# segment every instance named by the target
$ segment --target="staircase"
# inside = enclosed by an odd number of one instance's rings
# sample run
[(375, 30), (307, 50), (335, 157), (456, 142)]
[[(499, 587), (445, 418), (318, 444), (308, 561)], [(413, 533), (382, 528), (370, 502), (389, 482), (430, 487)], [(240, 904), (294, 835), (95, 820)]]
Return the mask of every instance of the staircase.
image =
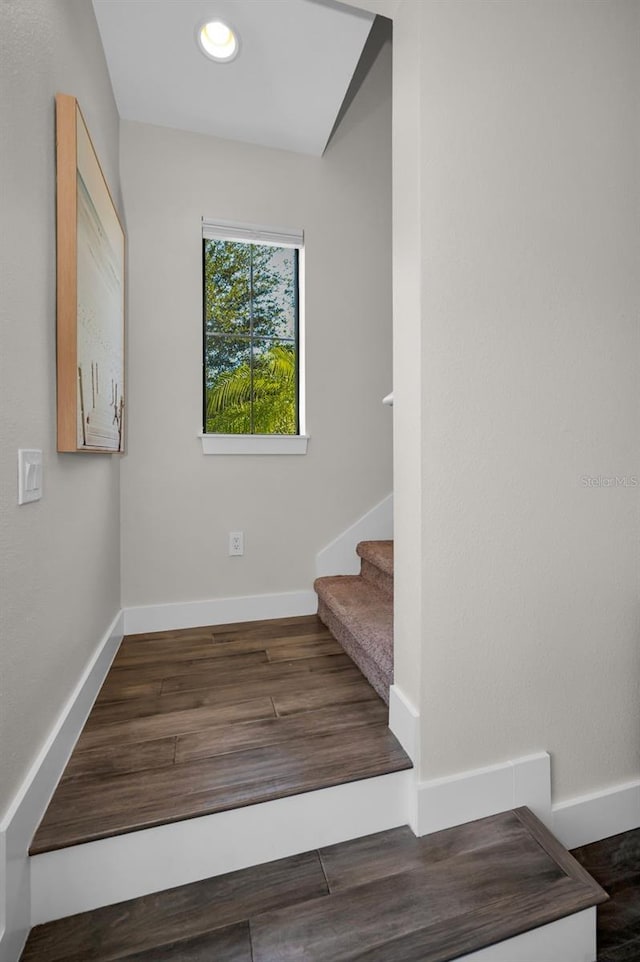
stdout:
[(405, 824), (412, 763), (389, 729), (386, 707), (318, 617), (308, 616), (200, 627), (125, 637), (30, 846), (31, 924), (44, 923), (166, 889)]
[(419, 838), (405, 825), (412, 788), (411, 762), (387, 727), (387, 712), (352, 661), (387, 703), (393, 675), (393, 541), (366, 541), (357, 545), (361, 575), (318, 578), (319, 615), (154, 633), (125, 638), (31, 847), (31, 931), (21, 962), (450, 962), (593, 962), (596, 958), (596, 907), (608, 897), (527, 808), (518, 808)]
[(393, 540), (380, 541), (363, 541), (358, 544), (356, 550), (361, 560), (360, 575), (343, 575), (318, 578), (314, 585), (319, 601), (317, 614), (383, 700), (389, 703), (389, 688), (393, 680)]
[(33, 928), (21, 962), (114, 962), (339, 962), (595, 962), (595, 907), (607, 899), (607, 895), (527, 808), (519, 808), (417, 839), (405, 826), (76, 915)]

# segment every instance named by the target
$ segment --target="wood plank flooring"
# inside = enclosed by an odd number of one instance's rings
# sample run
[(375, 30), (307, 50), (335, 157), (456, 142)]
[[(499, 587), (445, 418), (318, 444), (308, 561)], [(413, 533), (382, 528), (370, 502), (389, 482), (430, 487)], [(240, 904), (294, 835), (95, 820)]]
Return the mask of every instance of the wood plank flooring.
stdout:
[(387, 708), (316, 616), (129, 636), (125, 638), (32, 844), (31, 855), (187, 818), (199, 816), (409, 768), (412, 764), (389, 730)]
[(610, 900), (598, 908), (598, 962), (640, 962), (640, 828), (574, 850), (572, 854), (600, 884), (609, 894)]
[(304, 962), (444, 962), (602, 902), (607, 896), (527, 809), (519, 809), (418, 839), (405, 827), (89, 912), (34, 928), (23, 953), (22, 962), (111, 962), (124, 959), (151, 962)]

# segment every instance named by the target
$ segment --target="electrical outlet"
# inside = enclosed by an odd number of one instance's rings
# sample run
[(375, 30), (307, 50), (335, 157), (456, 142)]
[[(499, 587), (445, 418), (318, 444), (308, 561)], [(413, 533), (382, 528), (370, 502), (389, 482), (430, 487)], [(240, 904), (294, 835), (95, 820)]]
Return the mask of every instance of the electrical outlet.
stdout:
[(236, 531), (234, 532), (229, 532), (229, 541), (228, 552), (229, 556), (242, 556), (244, 552), (244, 535), (242, 531)]

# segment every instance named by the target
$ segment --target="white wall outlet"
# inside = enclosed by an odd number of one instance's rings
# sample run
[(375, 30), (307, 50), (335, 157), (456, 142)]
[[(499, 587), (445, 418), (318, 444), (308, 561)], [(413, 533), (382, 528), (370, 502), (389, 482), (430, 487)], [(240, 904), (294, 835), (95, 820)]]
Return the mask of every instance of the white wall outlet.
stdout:
[(18, 454), (18, 505), (42, 499), (42, 449), (19, 449)]
[(229, 541), (228, 552), (229, 556), (242, 556), (244, 552), (244, 535), (242, 531), (229, 532)]

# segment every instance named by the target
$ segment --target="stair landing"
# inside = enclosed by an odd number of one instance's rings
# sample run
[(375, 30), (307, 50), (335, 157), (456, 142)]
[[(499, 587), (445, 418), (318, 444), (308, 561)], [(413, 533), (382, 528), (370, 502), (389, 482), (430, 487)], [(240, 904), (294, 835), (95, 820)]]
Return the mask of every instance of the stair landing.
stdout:
[[(396, 829), (89, 912), (34, 928), (29, 938), (21, 962), (104, 962), (125, 959), (137, 962), (328, 962), (359, 960), (381, 962), (449, 962), (509, 940), (588, 910), (607, 899), (605, 892), (527, 809), (517, 809), (418, 839), (406, 828)], [(553, 962), (570, 958), (554, 951)]]
[(316, 616), (165, 632), (125, 638), (31, 846), (30, 854), (36, 855), (110, 837), (408, 769), (412, 763), (388, 728), (387, 708)]

